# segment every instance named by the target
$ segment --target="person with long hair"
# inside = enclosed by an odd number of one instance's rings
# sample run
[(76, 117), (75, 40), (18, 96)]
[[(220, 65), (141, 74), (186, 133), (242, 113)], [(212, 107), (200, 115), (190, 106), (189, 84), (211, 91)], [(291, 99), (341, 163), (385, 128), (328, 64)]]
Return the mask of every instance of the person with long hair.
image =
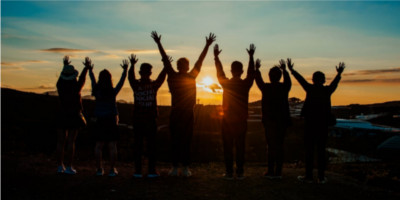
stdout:
[[(101, 177), (104, 173), (102, 162), (102, 153), (104, 144), (108, 144), (110, 156), (110, 168), (109, 176), (117, 176), (118, 172), (115, 166), (117, 157), (117, 141), (119, 140), (118, 125), (119, 118), (118, 117), (118, 112), (116, 104), (116, 97), (124, 84), (127, 74), (128, 64), (128, 60), (123, 60), (121, 67), (123, 68), (123, 72), (119, 81), (115, 88), (113, 87), (112, 76), (110, 72), (106, 69), (102, 70), (99, 74), (99, 79), (97, 83), (93, 71), (93, 64), (89, 69), (89, 74), (92, 84), (92, 94), (96, 99), (95, 111), (96, 121), (96, 131), (95, 138), (96, 142), (95, 149), (96, 166), (97, 168), (96, 175)], [(88, 57), (87, 60), (91, 61)]]
[[(87, 71), (90, 67), (90, 62), (86, 59), (84, 63), (84, 67), (77, 81), (78, 72), (71, 63), (69, 56), (65, 56), (63, 60), (64, 66), (56, 85), (59, 98), (60, 107), (58, 123), (59, 131), (58, 129), (57, 146), (56, 154), (57, 156), (57, 173), (61, 174), (62, 173), (73, 175), (78, 172), (73, 167), (73, 159), (75, 151), (75, 141), (80, 128), (84, 127), (86, 125), (86, 121), (82, 113), (83, 109), (81, 95), (81, 91), (85, 83)], [(67, 144), (67, 155), (69, 156), (67, 162), (67, 167), (64, 166), (64, 149)]]

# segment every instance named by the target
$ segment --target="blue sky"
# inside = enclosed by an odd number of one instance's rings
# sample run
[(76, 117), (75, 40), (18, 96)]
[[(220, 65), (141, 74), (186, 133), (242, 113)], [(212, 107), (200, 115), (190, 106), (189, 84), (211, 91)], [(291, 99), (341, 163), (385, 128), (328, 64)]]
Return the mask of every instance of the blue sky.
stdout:
[[(70, 55), (77, 70), (82, 68), (81, 62), (85, 56), (90, 56), (95, 63), (95, 73), (106, 67), (113, 73), (115, 83), (119, 78), (121, 71), (119, 63), (131, 53), (136, 53), (140, 62), (148, 62), (154, 64), (153, 77), (157, 75), (162, 66), (156, 46), (150, 37), (150, 32), (156, 29), (162, 36), (162, 41), (169, 54), (176, 60), (180, 57), (187, 57), (193, 65), (205, 44), (205, 36), (210, 32), (217, 34), (217, 42), (223, 50), (220, 56), (228, 75), (231, 61), (238, 60), (247, 65), (248, 57), (245, 50), (251, 42), (257, 46), (256, 57), (262, 60), (262, 72), (266, 82), (268, 69), (281, 58), (291, 57), (295, 63), (295, 68), (308, 79), (314, 71), (321, 70), (331, 79), (335, 74), (334, 66), (341, 61), (346, 62), (347, 66), (341, 85), (333, 97), (333, 104), (368, 103), (400, 99), (398, 92), (400, 84), (400, 68), (398, 60), (400, 53), (400, 2), (348, 2), (288, 1), (281, 2), (269, 1), (221, 1), (217, 2), (205, 1), (87, 1), (83, 2), (73, 1), (1, 1), (1, 58), (2, 86), (31, 91), (53, 90), (62, 66), (62, 55)], [(210, 75), (215, 81), (215, 70), (211, 47), (197, 82)], [(210, 94), (199, 90), (198, 96), (204, 99), (203, 103), (219, 103), (221, 94)], [(168, 88), (165, 84), (160, 92), (159, 97), (164, 104), (169, 104)], [(294, 80), (294, 87), (289, 95), (304, 98), (305, 94)], [(118, 97), (131, 101), (133, 96), (128, 84), (124, 85), (126, 93)], [(251, 91), (250, 100), (257, 100), (262, 96), (255, 85)], [(89, 83), (85, 88), (89, 90)]]

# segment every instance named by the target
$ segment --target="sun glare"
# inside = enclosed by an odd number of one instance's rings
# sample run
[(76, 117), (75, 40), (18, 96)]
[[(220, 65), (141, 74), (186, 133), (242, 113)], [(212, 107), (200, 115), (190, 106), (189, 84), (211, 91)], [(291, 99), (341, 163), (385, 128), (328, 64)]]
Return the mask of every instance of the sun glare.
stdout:
[(204, 80), (202, 82), (205, 86), (209, 86), (213, 84), (214, 82), (212, 78), (208, 76), (202, 79)]

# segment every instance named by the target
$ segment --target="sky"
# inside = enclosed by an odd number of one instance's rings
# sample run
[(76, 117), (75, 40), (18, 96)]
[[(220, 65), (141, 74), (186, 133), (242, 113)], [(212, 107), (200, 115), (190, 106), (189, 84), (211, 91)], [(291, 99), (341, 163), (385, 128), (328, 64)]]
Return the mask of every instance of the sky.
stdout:
[[(173, 65), (176, 70), (176, 61), (181, 57), (188, 57), (192, 68), (205, 45), (205, 37), (211, 32), (217, 35), (216, 41), (209, 50), (198, 78), (197, 96), (201, 104), (222, 104), (222, 95), (220, 90), (213, 91), (205, 87), (205, 80), (217, 82), (212, 47), (217, 43), (222, 50), (220, 56), (226, 75), (231, 78), (230, 65), (235, 60), (242, 62), (246, 68), (249, 60), (246, 50), (252, 42), (256, 47), (255, 58), (259, 58), (262, 64), (261, 69), (264, 81), (268, 81), (268, 70), (281, 59), (292, 58), (295, 69), (311, 82), (311, 76), (316, 71), (322, 71), (326, 75), (328, 85), (336, 75), (335, 67), (340, 62), (346, 62), (346, 67), (338, 88), (332, 96), (332, 105), (363, 104), (400, 100), (400, 2), (362, 1), (344, 2), (314, 1), (75, 1), (1, 1), (1, 86), (26, 91), (40, 93), (56, 90), (55, 85), (63, 66), (62, 57), (69, 54), (73, 65), (80, 72), (83, 68), (82, 62), (87, 55), (93, 60), (96, 77), (102, 69), (107, 69), (112, 73), (114, 84), (118, 82), (122, 72), (120, 65), (132, 52), (140, 59), (136, 67), (136, 73), (141, 63), (145, 62), (153, 64), (153, 80), (157, 77), (162, 68), (161, 58), (156, 45), (150, 36), (151, 31), (155, 30), (162, 35), (162, 44), (174, 61)], [(170, 95), (166, 81), (158, 93), (158, 103), (162, 105), (170, 105)], [(291, 76), (293, 84), (289, 96), (304, 99), (306, 94), (296, 80)], [(127, 80), (117, 99), (133, 102), (133, 93)], [(255, 83), (250, 91), (250, 102), (261, 99), (261, 93)], [(83, 92), (83, 96), (89, 95), (91, 88), (88, 76)]]

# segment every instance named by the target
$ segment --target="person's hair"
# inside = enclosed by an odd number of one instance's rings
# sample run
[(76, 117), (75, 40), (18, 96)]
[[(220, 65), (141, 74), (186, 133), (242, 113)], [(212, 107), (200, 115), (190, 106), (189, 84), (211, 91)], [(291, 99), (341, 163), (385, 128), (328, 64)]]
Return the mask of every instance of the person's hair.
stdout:
[(103, 97), (113, 97), (114, 92), (112, 80), (112, 76), (110, 72), (108, 70), (104, 69), (99, 74), (99, 78), (98, 82), (95, 86), (92, 92), (92, 96), (93, 95), (98, 92)]
[(231, 72), (234, 77), (239, 76), (243, 73), (243, 65), (242, 63), (238, 61), (234, 61), (233, 63), (232, 61), (231, 68)]
[(275, 66), (271, 68), (269, 72), (269, 76), (271, 84), (272, 83), (279, 82), (282, 76), (282, 72), (280, 68), (277, 66)]
[(189, 69), (189, 60), (187, 58), (183, 57), (183, 58), (178, 59), (177, 63), (177, 67), (178, 71), (180, 71), (187, 72)]
[(325, 82), (325, 77), (324, 73), (320, 72), (321, 71), (316, 71), (313, 75), (312, 79), (314, 84), (319, 85), (323, 85)]
[(152, 65), (148, 63), (142, 63), (140, 67), (140, 69), (139, 73), (141, 76), (145, 76), (147, 77), (151, 75)]

